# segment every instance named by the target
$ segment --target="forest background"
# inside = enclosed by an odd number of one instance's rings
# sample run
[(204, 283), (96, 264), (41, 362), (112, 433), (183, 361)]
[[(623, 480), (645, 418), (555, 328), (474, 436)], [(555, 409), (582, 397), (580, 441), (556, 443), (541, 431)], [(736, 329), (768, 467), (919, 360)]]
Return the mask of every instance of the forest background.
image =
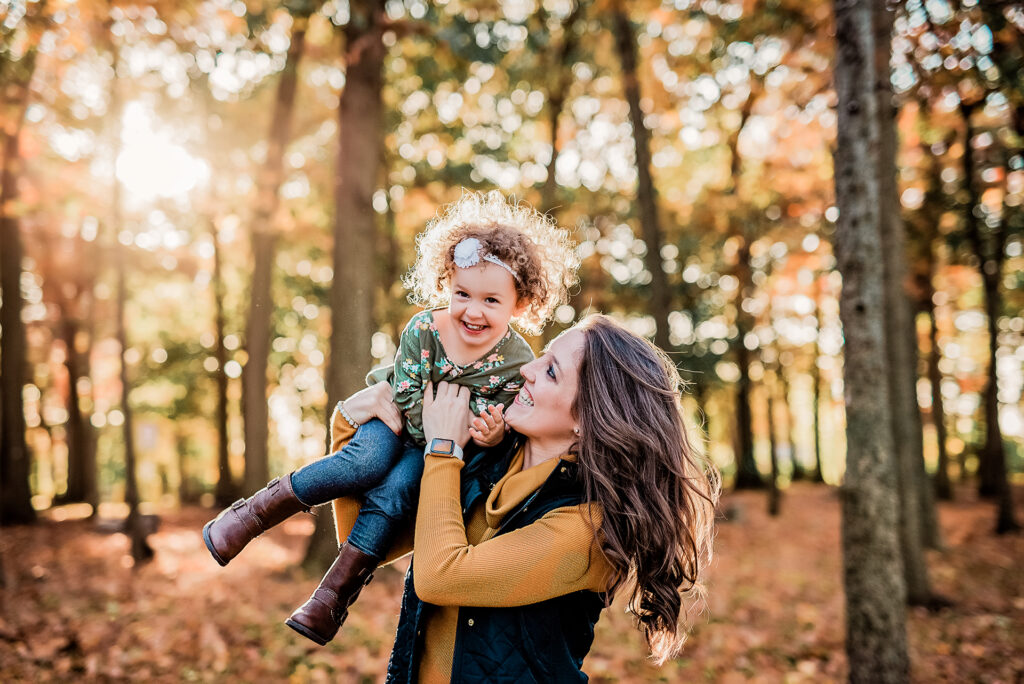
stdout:
[[(499, 189), (547, 212), (575, 234), (582, 263), (580, 288), (534, 344), (536, 349), (589, 311), (607, 312), (669, 351), (691, 384), (685, 405), (730, 490), (766, 490), (727, 496), (708, 626), (698, 624), (693, 656), (654, 670), (624, 615), (611, 618), (586, 666), (601, 680), (740, 676), (770, 681), (851, 677), (843, 652), (838, 486), (846, 473), (849, 409), (835, 239), (840, 222), (833, 159), (838, 152), (837, 27), (833, 4), (816, 0), (402, 2), (124, 2), (0, 1), (0, 252), (2, 415), (0, 462), (0, 672), (27, 679), (79, 674), (117, 678), (141, 669), (158, 678), (377, 676), (387, 655), (397, 607), (398, 573), (370, 586), (366, 623), (326, 651), (308, 650), (258, 600), (284, 607), (306, 596), (309, 572), (324, 568), (335, 550), (328, 515), (294, 524), (251, 552), (253, 568), (219, 575), (202, 553), (199, 526), (220, 507), (324, 453), (327, 408), (358, 388), (370, 366), (390, 361), (400, 329), (412, 312), (399, 278), (414, 259), (415, 236), (442, 205), (469, 189)], [(882, 82), (893, 130), (890, 223), (875, 242), (901, 262), (885, 276), (885, 291), (908, 312), (886, 328), (906, 346), (888, 355), (894, 372), (859, 380), (894, 387), (882, 408), (894, 425), (892, 491), (900, 499), (899, 541), (910, 619), (914, 676), (1011, 681), (1022, 674), (1024, 588), (1012, 570), (1024, 557), (1015, 517), (1013, 480), (1024, 468), (1024, 211), (1024, 6), (1013, 2), (910, 0), (888, 7)], [(246, 608), (233, 614), (228, 587), (244, 579)], [(119, 622), (139, 626), (114, 639)]]

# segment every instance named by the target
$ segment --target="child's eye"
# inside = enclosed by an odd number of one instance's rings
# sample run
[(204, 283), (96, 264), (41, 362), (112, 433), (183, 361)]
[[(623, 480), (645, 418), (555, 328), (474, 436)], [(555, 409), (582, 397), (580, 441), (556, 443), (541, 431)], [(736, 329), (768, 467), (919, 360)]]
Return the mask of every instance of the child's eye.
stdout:
[(458, 297), (460, 297), (464, 298), (470, 296), (464, 291), (459, 290), (454, 294)]
[(495, 304), (499, 303), (497, 299), (492, 297), (488, 297), (485, 301), (490, 304)]
[(555, 373), (552, 365), (549, 364), (547, 370), (547, 374), (550, 378), (555, 379)]

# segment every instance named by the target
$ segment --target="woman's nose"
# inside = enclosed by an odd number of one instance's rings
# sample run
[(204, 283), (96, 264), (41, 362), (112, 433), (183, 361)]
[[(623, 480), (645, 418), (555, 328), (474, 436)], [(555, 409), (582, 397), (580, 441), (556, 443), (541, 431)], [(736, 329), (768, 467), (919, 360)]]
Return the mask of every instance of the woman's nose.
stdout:
[(532, 382), (535, 380), (534, 365), (537, 361), (536, 360), (523, 365), (520, 369), (520, 373), (526, 381)]

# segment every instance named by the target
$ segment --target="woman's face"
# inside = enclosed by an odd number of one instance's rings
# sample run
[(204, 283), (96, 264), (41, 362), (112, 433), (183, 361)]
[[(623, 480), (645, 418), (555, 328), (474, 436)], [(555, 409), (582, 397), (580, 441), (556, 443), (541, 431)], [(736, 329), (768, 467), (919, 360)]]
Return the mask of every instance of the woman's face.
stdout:
[(551, 343), (544, 354), (521, 368), (524, 384), (515, 400), (504, 413), (505, 421), (520, 434), (532, 439), (552, 442), (565, 439), (567, 446), (575, 439), (574, 430), (576, 423), (571, 410), (577, 392), (579, 368), (584, 348), (584, 332), (577, 330), (569, 330)]

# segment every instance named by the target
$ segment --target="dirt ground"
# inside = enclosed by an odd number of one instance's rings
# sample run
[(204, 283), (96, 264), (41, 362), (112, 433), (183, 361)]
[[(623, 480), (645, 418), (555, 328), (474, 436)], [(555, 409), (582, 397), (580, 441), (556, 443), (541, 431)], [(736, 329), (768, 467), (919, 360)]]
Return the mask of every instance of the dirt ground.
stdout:
[[(292, 520), (254, 543), (227, 568), (220, 568), (205, 551), (199, 529), (216, 511), (188, 508), (162, 512), (160, 528), (151, 538), (156, 560), (134, 569), (123, 534), (100, 532), (87, 520), (56, 520), (67, 515), (59, 509), (46, 512), (41, 525), (0, 529), (4, 585), (0, 592), (0, 682), (100, 681), (371, 682), (383, 679), (397, 619), (404, 562), (383, 570), (364, 591), (337, 639), (321, 648), (288, 629), (282, 622), (317, 584), (294, 569), (313, 521), (305, 516)], [(585, 670), (595, 682), (831, 682), (845, 679), (838, 500), (834, 489), (800, 483), (785, 492), (781, 517), (768, 518), (763, 493), (726, 495), (708, 587), (708, 611), (699, 617), (681, 658), (655, 669), (620, 600), (603, 614)], [(962, 501), (939, 508), (946, 549), (928, 555), (934, 588), (954, 605), (936, 612), (912, 608), (907, 622), (915, 682), (1024, 682), (1024, 535), (997, 537), (991, 533), (995, 512), (989, 503)]]

